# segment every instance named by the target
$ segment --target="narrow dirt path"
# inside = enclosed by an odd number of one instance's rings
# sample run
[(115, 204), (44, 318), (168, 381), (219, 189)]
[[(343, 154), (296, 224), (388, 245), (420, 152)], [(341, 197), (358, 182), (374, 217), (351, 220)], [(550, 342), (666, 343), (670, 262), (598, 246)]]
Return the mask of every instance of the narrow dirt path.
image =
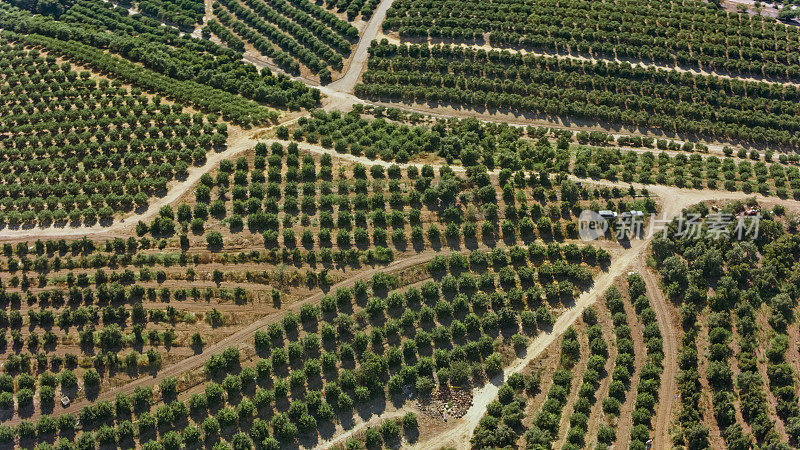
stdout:
[[(278, 321), (288, 312), (299, 313), (300, 308), (306, 304), (319, 303), (328, 292), (319, 293), (270, 313), (246, 326), (225, 338), (203, 349), (203, 352), (192, 356), (161, 370), (154, 377), (143, 377), (119, 387), (112, 388), (102, 392), (97, 398), (91, 401), (86, 400), (73, 402), (69, 407), (56, 411), (60, 413), (76, 413), (86, 404), (104, 400), (112, 400), (119, 393), (131, 394), (136, 387), (157, 385), (163, 379), (170, 376), (176, 376), (203, 366), (212, 355), (219, 354), (229, 347), (237, 346), (250, 340), (256, 331), (274, 322)], [(447, 255), (456, 251), (427, 251), (402, 260), (396, 261), (388, 265), (367, 269), (331, 287), (329, 293), (341, 288), (351, 287), (358, 281), (365, 281), (371, 278), (375, 273), (396, 273), (417, 265), (425, 264), (438, 255)], [(29, 420), (36, 420), (41, 413), (37, 411)]]
[(707, 310), (697, 316), (697, 320), (699, 327), (699, 331), (696, 339), (697, 353), (700, 357), (698, 367), (699, 372), (700, 392), (699, 408), (700, 408), (703, 423), (708, 431), (708, 440), (711, 448), (725, 448), (725, 443), (718, 422), (714, 413), (713, 396), (714, 391), (711, 387), (706, 374), (710, 362), (708, 358), (710, 343), (708, 323), (708, 317), (709, 313)]
[(646, 268), (638, 272), (643, 276), (648, 296), (655, 312), (658, 325), (662, 335), (664, 358), (664, 370), (661, 376), (661, 383), (655, 420), (653, 442), (656, 448), (669, 446), (671, 441), (669, 433), (678, 393), (677, 386), (678, 367), (677, 362), (677, 353), (680, 345), (679, 338), (679, 328), (675, 322), (669, 306), (660, 288), (658, 280), (651, 269)]
[(368, 50), (372, 42), (379, 33), (387, 11), (395, 0), (381, 0), (365, 28), (353, 53), (353, 56), (346, 73), (340, 78), (329, 85), (330, 89), (341, 92), (352, 93), (357, 82), (361, 74), (366, 67), (369, 54)]
[(556, 439), (553, 448), (558, 449), (562, 448), (566, 442), (570, 428), (570, 420), (573, 413), (575, 404), (579, 397), (579, 392), (583, 382), (583, 377), (587, 367), (590, 355), (589, 344), (585, 330), (586, 326), (581, 322), (574, 327), (578, 333), (578, 338), (580, 346), (580, 357), (577, 363), (570, 369), (572, 373), (572, 381), (566, 403), (562, 411), (561, 418)]
[(615, 447), (628, 449), (631, 437), (631, 430), (633, 427), (633, 414), (637, 397), (637, 391), (641, 375), (641, 370), (647, 360), (647, 351), (643, 335), (643, 329), (641, 321), (634, 308), (627, 289), (627, 283), (623, 283), (619, 286), (624, 298), (623, 306), (627, 317), (627, 324), (630, 328), (634, 352), (634, 360), (633, 371), (630, 375), (630, 381), (624, 402), (621, 406), (616, 425), (617, 430), (616, 435)]
[(601, 425), (606, 423), (606, 416), (602, 409), (602, 403), (604, 399), (608, 397), (613, 372), (618, 352), (613, 328), (613, 324), (610, 319), (611, 315), (609, 310), (604, 307), (597, 307), (598, 313), (598, 321), (603, 331), (603, 337), (608, 344), (608, 356), (605, 367), (605, 374), (595, 395), (596, 400), (591, 409), (586, 436), (586, 448), (594, 448), (597, 443), (597, 433)]
[(647, 247), (646, 241), (633, 242), (632, 247), (613, 260), (607, 271), (602, 273), (594, 280), (594, 284), (591, 289), (580, 296), (573, 307), (567, 310), (558, 318), (550, 332), (540, 334), (529, 346), (524, 356), (518, 359), (484, 386), (473, 390), (473, 402), (466, 414), (455, 422), (451, 430), (442, 434), (427, 442), (418, 443), (413, 447), (424, 449), (435, 447), (450, 446), (457, 448), (468, 448), (471, 434), (485, 412), (487, 405), (494, 400), (500, 387), (511, 374), (519, 372), (546, 349), (574, 323), (584, 310), (600, 299), (618, 276), (625, 274)]
[[(248, 130), (231, 139), (225, 151), (210, 155), (203, 166), (190, 168), (188, 177), (169, 190), (166, 196), (156, 199), (150, 203), (146, 211), (131, 216), (107, 226), (97, 224), (89, 227), (64, 227), (4, 229), (0, 231), (0, 240), (22, 240), (55, 238), (106, 237), (115, 237), (134, 228), (139, 220), (146, 221), (156, 215), (162, 206), (173, 203), (197, 184), (202, 175), (215, 169), (221, 160), (231, 158), (251, 148), (258, 142), (279, 142), (285, 145), (290, 141), (266, 140), (257, 137), (273, 127), (268, 127), (255, 130)], [(699, 190), (660, 185), (646, 185), (639, 183), (629, 183), (599, 179), (587, 179), (569, 175), (572, 180), (587, 181), (600, 185), (627, 189), (630, 185), (637, 189), (647, 188), (652, 194), (661, 197), (664, 205), (664, 214), (672, 218), (684, 207), (706, 200), (739, 200), (752, 197), (759, 201), (769, 200), (769, 202), (800, 210), (800, 201), (740, 192)], [(379, 160), (371, 160), (365, 157), (338, 153), (320, 146), (306, 143), (299, 143), (302, 150), (318, 154), (327, 154), (337, 158), (367, 165), (380, 165), (387, 167), (395, 164), (402, 168), (413, 166), (422, 167), (422, 163), (401, 163)], [(455, 172), (464, 172), (465, 168), (458, 166), (450, 166)], [(298, 121), (299, 116), (280, 124), (285, 125)], [(436, 169), (442, 164), (429, 164)]]

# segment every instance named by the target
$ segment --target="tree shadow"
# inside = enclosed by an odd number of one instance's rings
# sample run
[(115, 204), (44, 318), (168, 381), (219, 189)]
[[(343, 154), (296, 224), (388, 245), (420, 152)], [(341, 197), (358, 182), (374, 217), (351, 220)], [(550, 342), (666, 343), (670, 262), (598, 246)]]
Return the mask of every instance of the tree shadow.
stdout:
[(446, 238), (446, 245), (451, 249), (457, 251), (461, 250), (461, 239), (456, 237), (454, 238)]

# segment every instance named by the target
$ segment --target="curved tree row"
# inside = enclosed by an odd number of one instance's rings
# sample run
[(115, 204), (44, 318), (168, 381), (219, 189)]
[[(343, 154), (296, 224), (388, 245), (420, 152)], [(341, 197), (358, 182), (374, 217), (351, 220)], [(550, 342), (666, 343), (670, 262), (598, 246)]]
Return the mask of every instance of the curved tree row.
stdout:
[(186, 28), (192, 27), (195, 23), (202, 23), (204, 12), (204, 5), (202, 1), (196, 0), (140, 0), (137, 5), (139, 10), (146, 14), (153, 16), (164, 22), (173, 23), (179, 27)]
[[(46, 17), (33, 17), (27, 12), (13, 9), (7, 5), (0, 12), (4, 30), (17, 30), (26, 33), (25, 39), (47, 46), (47, 42), (53, 42), (53, 51), (70, 51), (68, 55), (86, 65), (96, 66), (128, 82), (153, 91), (167, 92), (204, 110), (220, 112), (243, 123), (263, 123), (267, 110), (241, 97), (282, 107), (309, 107), (318, 101), (319, 92), (283, 76), (275, 76), (265, 70), (260, 73), (253, 67), (239, 60), (235, 52), (206, 40), (193, 38), (188, 35), (179, 36), (178, 31), (170, 27), (149, 24), (146, 16), (128, 16), (126, 10), (119, 11), (99, 0), (84, 0), (91, 3), (90, 18), (101, 23), (91, 27), (82, 16), (67, 21), (56, 21)], [(105, 48), (132, 61), (121, 60), (105, 52)], [(72, 40), (66, 45), (55, 45), (62, 40)], [(36, 36), (56, 38), (55, 42)], [(208, 65), (209, 58), (217, 63)]]
[(160, 96), (151, 101), (137, 87), (131, 92), (105, 80), (99, 82), (87, 72), (75, 73), (69, 63), (57, 64), (55, 56), (42, 57), (36, 50), (29, 51), (6, 44), (0, 50), (0, 64), (7, 77), (0, 87), (0, 109), (7, 112), (0, 121), (0, 168), (0, 199), (2, 222), (14, 225), (38, 220), (42, 225), (66, 220), (79, 221), (82, 217), (89, 222), (112, 219), (116, 210), (128, 210), (146, 205), (150, 196), (165, 190), (169, 180), (187, 175), (190, 164), (204, 162), (206, 149), (224, 146), (227, 136), (227, 125), (207, 122), (202, 114), (191, 116), (181, 106), (162, 103)]
[[(342, 31), (338, 34), (326, 24), (313, 15), (308, 14), (302, 10), (295, 7), (294, 3), (282, 0), (270, 0), (269, 4), (274, 4), (278, 11), (295, 22), (312, 31), (315, 36), (319, 36), (330, 45), (335, 50), (344, 57), (349, 56), (351, 44), (347, 38), (352, 39), (357, 37), (357, 30), (354, 37), (351, 30), (356, 29), (350, 25), (344, 29), (344, 21), (332, 22), (348, 32)], [(339, 34), (347, 34), (343, 37)]]
[[(222, 2), (214, 2), (219, 5), (222, 5), (244, 24), (250, 28), (264, 36), (271, 42), (285, 51), (285, 54), (296, 59), (315, 72), (319, 72), (326, 68), (327, 63), (321, 59), (310, 49), (306, 47), (292, 36), (284, 32), (277, 27), (266, 21), (257, 13), (234, 0), (226, 0)], [(244, 31), (236, 30), (240, 35)], [(241, 29), (242, 25), (234, 25)], [(256, 40), (255, 37), (247, 39)]]
[(330, 28), (338, 33), (348, 40), (352, 40), (358, 38), (358, 31), (353, 25), (346, 21), (340, 19), (334, 14), (326, 10), (319, 5), (308, 0), (290, 0), (293, 5), (300, 9), (317, 18), (321, 21), (327, 24)]
[[(739, 390), (741, 414), (759, 445), (783, 445), (768, 406), (764, 380), (759, 372), (756, 348), (761, 345), (754, 308), (766, 303), (772, 308), (771, 325), (777, 330), (783, 329), (792, 319), (792, 303), (788, 298), (796, 293), (792, 283), (788, 281), (787, 265), (793, 265), (796, 257), (791, 254), (798, 241), (794, 228), (787, 230), (779, 216), (768, 215), (759, 222), (763, 233), (753, 241), (737, 242), (735, 234), (702, 245), (684, 237), (654, 240), (654, 256), (664, 278), (665, 292), (672, 299), (682, 298), (681, 316), (685, 332), (684, 345), (678, 359), (681, 369), (679, 377), (682, 405), (678, 418), (681, 432), (675, 436), (688, 446), (708, 445), (709, 429), (703, 422), (713, 418), (704, 416), (700, 406), (701, 388), (696, 340), (699, 329), (697, 318), (708, 308), (710, 355), (705, 375), (713, 389), (714, 415), (728, 445), (738, 448), (749, 448), (749, 441), (731, 408), (735, 399), (732, 369), (726, 360), (730, 353), (731, 325), (727, 315), (729, 310), (736, 309), (740, 351), (737, 356), (739, 371), (735, 385)], [(784, 420), (791, 443), (797, 439), (796, 428), (788, 426), (797, 409), (793, 390), (783, 389), (792, 376), (790, 366), (780, 363), (786, 347), (780, 334), (769, 343), (768, 358), (769, 386), (778, 401), (778, 417)], [(737, 214), (745, 209), (744, 203), (734, 202), (723, 209), (724, 213)], [(710, 211), (703, 204), (690, 209), (707, 217)], [(706, 280), (713, 277), (718, 280), (712, 296)], [(767, 256), (762, 259), (758, 257), (759, 253)]]
[[(203, 34), (206, 35), (212, 33), (221, 39), (226, 45), (228, 47), (240, 52), (244, 52), (244, 42), (214, 19), (210, 19), (206, 24), (203, 30)], [(229, 23), (229, 19), (220, 19), (225, 21), (226, 24)], [(220, 14), (219, 9), (214, 13), (219, 16)]]

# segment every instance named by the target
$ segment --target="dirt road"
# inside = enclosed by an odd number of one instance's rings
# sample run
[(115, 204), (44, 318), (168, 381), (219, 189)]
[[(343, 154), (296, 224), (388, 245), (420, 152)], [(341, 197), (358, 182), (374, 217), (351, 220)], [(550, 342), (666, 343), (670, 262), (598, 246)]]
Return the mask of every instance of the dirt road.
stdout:
[[(465, 415), (453, 423), (451, 430), (415, 444), (413, 448), (425, 449), (445, 446), (468, 449), (471, 435), (486, 410), (487, 405), (496, 397), (499, 388), (507, 377), (514, 373), (518, 373), (547, 348), (590, 306), (601, 297), (618, 276), (622, 276), (636, 267), (644, 267), (645, 255), (653, 236), (649, 236), (644, 240), (632, 241), (632, 246), (613, 259), (609, 269), (595, 279), (593, 287), (579, 298), (574, 306), (560, 316), (550, 332), (541, 334), (530, 344), (524, 357), (518, 359), (488, 383), (473, 390), (473, 403)], [(670, 318), (666, 303), (660, 293), (651, 273), (642, 270), (643, 276), (658, 316), (658, 321), (664, 337), (665, 364), (666, 368), (662, 378), (665, 391), (660, 398), (656, 430), (656, 437), (668, 443), (668, 430), (671, 414), (674, 407), (675, 378), (677, 367), (676, 356), (677, 346), (673, 323)], [(663, 212), (668, 218), (677, 215), (686, 207), (704, 200), (739, 199), (747, 197), (744, 193), (684, 190), (667, 186), (653, 186), (648, 188), (660, 197), (664, 205)], [(356, 434), (371, 423), (378, 423), (385, 418), (378, 415), (369, 421), (358, 425), (346, 433), (348, 437)], [(319, 444), (316, 448), (328, 448), (334, 443), (342, 443), (337, 437)], [(628, 184), (598, 181), (602, 184), (623, 185)]]
[(574, 323), (584, 310), (601, 298), (617, 277), (626, 273), (647, 247), (648, 241), (634, 241), (633, 246), (611, 262), (609, 268), (594, 280), (594, 284), (590, 290), (581, 295), (573, 306), (558, 317), (551, 331), (538, 335), (528, 347), (524, 356), (518, 359), (485, 385), (473, 390), (473, 403), (465, 415), (456, 421), (452, 429), (425, 442), (418, 443), (413, 447), (421, 449), (448, 446), (461, 449), (470, 448), (469, 442), (471, 435), (481, 418), (485, 413), (487, 405), (495, 399), (499, 389), (507, 378), (511, 375), (519, 372), (546, 349)]
[(655, 448), (666, 448), (670, 446), (669, 430), (677, 394), (677, 376), (678, 372), (677, 353), (680, 345), (677, 326), (674, 322), (669, 306), (660, 289), (658, 281), (652, 270), (645, 267), (639, 271), (643, 278), (647, 289), (647, 293), (656, 315), (656, 319), (662, 335), (664, 358), (664, 370), (661, 376), (661, 386), (659, 394), (653, 438)]
[(360, 38), (347, 71), (342, 77), (329, 85), (330, 89), (340, 92), (352, 93), (357, 82), (367, 63), (368, 55), (368, 50), (372, 42), (379, 33), (387, 11), (391, 6), (394, 0), (382, 0), (379, 4), (367, 24)]
[[(224, 151), (209, 153), (203, 166), (189, 167), (187, 177), (170, 188), (164, 197), (152, 199), (145, 211), (126, 217), (122, 220), (116, 220), (109, 226), (100, 225), (73, 227), (23, 228), (13, 229), (5, 228), (0, 231), (0, 239), (5, 240), (26, 239), (67, 238), (79, 238), (84, 236), (101, 237), (105, 236), (112, 237), (118, 236), (126, 230), (132, 230), (139, 220), (147, 222), (159, 213), (162, 206), (169, 205), (194, 188), (204, 174), (216, 169), (222, 160), (232, 158), (254, 147), (260, 140), (252, 137), (255, 130), (239, 130), (235, 136), (231, 136)], [(287, 125), (295, 122), (300, 118), (295, 118), (281, 123), (281, 125)], [(256, 131), (262, 132), (274, 127), (266, 127)]]
[[(153, 386), (159, 384), (165, 377), (174, 376), (202, 367), (212, 355), (219, 354), (229, 347), (234, 347), (251, 341), (255, 332), (274, 322), (280, 321), (287, 312), (298, 313), (302, 305), (320, 303), (326, 292), (320, 292), (314, 295), (273, 312), (250, 324), (212, 345), (205, 348), (202, 353), (194, 355), (161, 370), (153, 377), (143, 377), (118, 387), (112, 388), (102, 392), (97, 399), (90, 401), (86, 399), (75, 401), (68, 407), (57, 411), (57, 413), (76, 413), (85, 405), (103, 400), (113, 400), (118, 393), (131, 394), (135, 388), (142, 386)], [(334, 292), (338, 289), (353, 286), (356, 282), (369, 280), (375, 273), (396, 273), (412, 267), (426, 263), (438, 255), (447, 255), (454, 252), (429, 250), (405, 259), (396, 261), (388, 265), (371, 268), (360, 272), (354, 276), (332, 286), (329, 292)], [(34, 415), (26, 419), (37, 420), (40, 414), (38, 410)]]

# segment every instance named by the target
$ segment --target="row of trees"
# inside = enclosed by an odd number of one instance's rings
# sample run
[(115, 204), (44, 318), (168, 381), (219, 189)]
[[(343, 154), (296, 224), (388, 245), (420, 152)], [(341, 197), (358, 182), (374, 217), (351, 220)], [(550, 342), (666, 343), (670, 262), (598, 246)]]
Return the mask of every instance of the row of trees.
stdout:
[[(9, 8), (4, 10), (6, 30), (23, 29), (29, 42), (46, 47), (148, 90), (163, 92), (206, 111), (222, 112), (226, 120), (235, 116), (237, 122), (245, 124), (260, 123), (270, 119), (267, 109), (245, 100), (240, 96), (281, 107), (309, 107), (318, 101), (319, 92), (283, 76), (274, 76), (267, 70), (260, 73), (253, 67), (239, 60), (235, 53), (207, 40), (193, 38), (188, 35), (178, 36), (178, 31), (169, 27), (160, 26), (160, 22), (150, 23), (145, 16), (128, 16), (127, 10), (117, 11), (111, 5), (98, 1), (87, 2), (92, 8), (68, 22), (45, 19), (33, 20), (29, 14)], [(213, 58), (220, 58), (216, 67), (212, 69), (200, 67), (197, 53), (204, 53)], [(91, 48), (110, 48), (122, 56), (143, 63), (144, 68)], [(69, 46), (33, 35), (41, 35), (53, 38), (74, 37), (87, 46), (72, 41)], [(100, 21), (95, 27), (113, 32), (87, 31), (86, 22)], [(160, 49), (156, 58), (153, 51), (142, 49), (155, 46)]]
[[(749, 302), (741, 301), (736, 310), (736, 330), (739, 337), (739, 351), (736, 359), (740, 374), (736, 379), (736, 384), (739, 388), (739, 394), (743, 419), (751, 427), (752, 433), (757, 442), (776, 442), (775, 419), (770, 417), (764, 381), (758, 370), (756, 350), (758, 343), (756, 336), (758, 330), (754, 308)], [(730, 424), (729, 427), (737, 427), (737, 424)]]
[(88, 66), (149, 90), (166, 92), (176, 100), (194, 105), (200, 109), (209, 112), (221, 112), (224, 120), (228, 120), (245, 125), (270, 121), (277, 119), (278, 113), (267, 109), (253, 102), (248, 103), (237, 96), (215, 88), (202, 85), (193, 81), (178, 81), (108, 54), (101, 50), (84, 45), (74, 41), (66, 42), (34, 34), (23, 35), (19, 34), (8, 34), (9, 37), (73, 58)]
[[(748, 97), (790, 101), (797, 98), (800, 92), (794, 84), (757, 82), (713, 75), (700, 75), (689, 72), (682, 72), (635, 65), (622, 61), (589, 61), (572, 58), (561, 58), (518, 52), (478, 49), (454, 45), (423, 45), (407, 44), (393, 45), (385, 41), (373, 42), (372, 53), (383, 58), (396, 58), (398, 65), (404, 69), (417, 69), (432, 65), (427, 69), (443, 72), (447, 69), (465, 75), (484, 74), (491, 78), (531, 79), (534, 74), (540, 76), (539, 71), (554, 71), (606, 77), (612, 76), (642, 83), (649, 83), (654, 87), (644, 84), (650, 89), (659, 86), (687, 87), (706, 93), (722, 92), (732, 97)], [(506, 74), (509, 69), (517, 69)]]
[(552, 382), (543, 405), (535, 414), (531, 427), (525, 431), (525, 437), (526, 448), (551, 447), (558, 435), (562, 413), (572, 386), (573, 375), (572, 370), (580, 357), (581, 348), (575, 328), (569, 327), (564, 333), (561, 343), (561, 358), (559, 368), (552, 375)]
[(335, 8), (339, 11), (345, 11), (349, 20), (352, 21), (360, 14), (362, 16), (362, 20), (369, 20), (377, 7), (378, 3), (378, 0), (325, 0), (326, 7)]
[[(204, 38), (209, 38), (212, 33), (222, 40), (225, 44), (228, 47), (239, 52), (244, 52), (245, 46), (244, 42), (227, 28), (214, 19), (211, 19), (207, 21), (202, 33)], [(226, 25), (230, 25), (229, 13), (218, 10), (214, 12)]]
[[(331, 20), (329, 13), (318, 5), (314, 5), (311, 9), (318, 14), (325, 13), (324, 17), (328, 20), (321, 20), (317, 15), (309, 14), (298, 8), (295, 3), (284, 0), (271, 0), (269, 4), (274, 8), (285, 16), (301, 25), (328, 44), (329, 46), (343, 57), (349, 56), (351, 48), (351, 41), (358, 38), (357, 29), (351, 25), (344, 21), (338, 20), (334, 22), (335, 28), (329, 28)], [(295, 27), (291, 27), (289, 31), (296, 32), (299, 30)], [(260, 5), (256, 1), (249, 5)], [(313, 4), (306, 1), (306, 7)]]
[(297, 57), (273, 44), (271, 40), (264, 37), (271, 35), (265, 32), (266, 28), (261, 28), (257, 26), (251, 26), (233, 16), (227, 9), (222, 7), (219, 2), (215, 2), (212, 6), (218, 6), (214, 10), (214, 14), (226, 27), (230, 27), (236, 34), (252, 44), (261, 54), (270, 58), (280, 67), (286, 72), (295, 75), (300, 75), (300, 63)]
[[(533, 66), (520, 67), (521, 57), (503, 64), (478, 64), (467, 60), (475, 73), (465, 73), (448, 58), (413, 59), (402, 55), (401, 46), (373, 44), (369, 69), (357, 91), (362, 95), (421, 101), (441, 101), (529, 111), (545, 114), (576, 116), (608, 123), (616, 123), (753, 142), (768, 142), (785, 146), (797, 146), (797, 140), (788, 130), (799, 129), (795, 102), (729, 96), (694, 88), (690, 98), (687, 91), (671, 83), (632, 80), (624, 69), (603, 75), (594, 70), (597, 65), (583, 61), (561, 60), (556, 64), (548, 64), (545, 58)], [(763, 102), (774, 103), (775, 109), (765, 108), (763, 113), (749, 114), (750, 106)]]
[(779, 164), (767, 165), (760, 161), (753, 164), (745, 160), (736, 161), (732, 158), (721, 159), (715, 156), (703, 158), (699, 154), (670, 156), (663, 152), (656, 156), (650, 152), (641, 153), (632, 151), (624, 152), (617, 149), (591, 148), (582, 147), (577, 150), (573, 172), (576, 176), (640, 182), (646, 184), (671, 184), (679, 187), (690, 186), (715, 189), (740, 190), (750, 193), (758, 192), (769, 196), (773, 191), (781, 197), (800, 194), (800, 171), (795, 167), (785, 167)]
[(663, 337), (656, 318), (656, 314), (649, 299), (646, 294), (645, 282), (640, 274), (636, 273), (628, 276), (627, 280), (629, 297), (638, 316), (643, 326), (642, 332), (647, 350), (647, 359), (640, 371), (636, 400), (632, 415), (634, 426), (631, 431), (631, 448), (645, 448), (653, 426), (652, 418), (656, 416), (655, 407), (659, 399), (659, 391), (663, 369), (664, 354), (663, 349)]
[(350, 23), (339, 18), (333, 13), (327, 10), (317, 3), (313, 3), (308, 0), (290, 0), (292, 5), (316, 18), (327, 25), (331, 29), (350, 41), (354, 40), (358, 38), (358, 29)]
[(714, 416), (725, 440), (727, 445), (732, 448), (749, 448), (752, 444), (752, 437), (743, 433), (742, 424), (738, 424), (736, 419), (734, 402), (737, 395), (734, 390), (734, 383), (733, 372), (729, 362), (731, 351), (729, 345), (733, 335), (732, 324), (727, 312), (711, 312), (708, 317), (707, 325), (709, 341), (711, 345), (710, 361), (706, 373), (709, 385), (713, 391)]
[(573, 407), (573, 411), (569, 420), (570, 426), (566, 435), (565, 450), (577, 450), (585, 446), (591, 412), (592, 404), (598, 401), (597, 394), (601, 382), (608, 374), (604, 368), (609, 355), (607, 341), (599, 324), (596, 311), (591, 307), (583, 312), (583, 319), (587, 326), (586, 331), (590, 352), (587, 367), (583, 374), (583, 381), (578, 392), (578, 397)]
[(484, 32), (489, 32), (490, 43), (496, 47), (510, 46), (549, 51), (569, 51), (608, 58), (625, 57), (687, 67), (698, 67), (708, 71), (718, 71), (784, 78), (800, 78), (800, 67), (796, 53), (799, 46), (797, 29), (757, 15), (750, 17), (722, 11), (714, 4), (665, 4), (645, 11), (642, 2), (636, 1), (623, 4), (605, 4), (592, 6), (576, 1), (555, 5), (543, 2), (498, 7), (461, 1), (439, 1), (422, 4), (406, 1), (396, 3), (389, 10), (383, 26), (385, 30), (397, 30), (404, 37), (450, 38), (482, 41)]
[[(246, 7), (240, 3), (229, 0), (225, 0), (218, 3), (217, 11), (223, 8), (232, 13), (234, 17), (263, 36), (314, 72), (318, 74), (330, 65), (334, 67), (341, 67), (342, 57), (307, 30), (289, 20), (263, 2)], [(283, 23), (287, 27), (292, 28), (291, 32), (282, 29), (279, 23)]]
[(301, 118), (298, 122), (298, 127), (291, 131), (278, 128), (278, 138), (301, 140), (335, 150), (340, 153), (347, 153), (403, 163), (420, 152), (436, 153), (450, 162), (458, 160), (465, 166), (483, 165), (490, 169), (500, 165), (515, 171), (523, 164), (516, 158), (529, 160), (526, 165), (543, 164), (551, 171), (560, 167), (560, 161), (553, 161), (556, 152), (551, 147), (533, 149), (521, 138), (520, 129), (508, 126), (493, 127), (472, 119), (439, 120), (430, 127), (408, 125), (381, 117), (371, 120), (363, 116), (360, 109), (355, 109), (345, 114), (335, 111), (329, 113), (319, 110), (312, 111), (311, 118)]
[[(469, 264), (480, 264), (482, 253), (476, 252), (468, 259), (458, 254), (447, 259), (437, 258), (428, 267), (432, 274), (450, 270), (441, 283), (429, 282), (417, 289), (390, 292), (397, 280), (384, 274), (376, 274), (369, 284), (358, 283), (351, 289), (342, 289), (324, 298), (319, 306), (304, 305), (298, 317), (288, 313), (281, 322), (256, 335), (256, 349), (269, 357), (257, 362), (255, 369), (239, 367), (238, 350), (232, 349), (212, 358), (207, 365), (208, 375), (221, 383), (209, 382), (205, 394), (196, 394), (182, 407), (173, 401), (176, 385), (165, 382), (161, 387), (162, 405), (150, 414), (147, 400), (140, 402), (135, 423), (129, 418), (131, 402), (118, 397), (119, 409), (104, 412), (105, 404), (85, 408), (80, 414), (83, 433), (108, 443), (123, 442), (133, 438), (168, 440), (175, 429), (196, 430), (210, 443), (221, 434), (249, 433), (252, 441), (264, 441), (269, 435), (282, 442), (291, 442), (299, 433), (314, 432), (317, 422), (333, 420), (336, 414), (346, 414), (356, 404), (383, 396), (387, 385), (390, 395), (397, 395), (409, 384), (422, 393), (430, 392), (433, 383), (465, 384), (501, 370), (502, 362), (493, 342), (500, 330), (524, 330), (531, 334), (540, 326), (552, 325), (552, 317), (534, 290), (525, 301), (513, 288), (501, 294), (482, 277), (481, 285), (494, 293), (472, 292), (465, 276)], [(499, 251), (489, 260), (484, 257), (483, 268), (491, 261), (505, 265), (526, 260), (525, 251)], [(501, 285), (517, 284), (515, 275), (499, 269)], [(24, 439), (37, 439), (47, 435), (22, 429)], [(541, 253), (557, 257), (563, 250), (552, 245)], [(463, 294), (454, 289), (456, 274), (463, 279)], [(108, 319), (112, 323), (119, 318), (118, 310), (108, 308)], [(83, 382), (89, 387), (97, 383), (92, 370)], [(365, 313), (366, 325), (356, 329), (355, 319)], [(162, 424), (155, 435), (148, 423)], [(524, 335), (517, 333), (516, 341), (523, 345), (526, 341)], [(45, 242), (35, 248), (48, 251)], [(388, 428), (385, 440), (395, 435)], [(57, 426), (51, 433), (59, 434)]]
[[(617, 351), (617, 355), (614, 362), (608, 396), (602, 400), (602, 409), (604, 413), (619, 416), (623, 406), (627, 401), (634, 401), (629, 398), (629, 392), (632, 387), (630, 381), (636, 370), (634, 365), (635, 359), (635, 351), (632, 338), (632, 328), (629, 323), (629, 318), (625, 310), (625, 301), (615, 285), (605, 292), (605, 306), (612, 315)], [(598, 442), (610, 446), (616, 441), (617, 437), (615, 427), (606, 426), (598, 429)]]
[(194, 24), (202, 22), (204, 13), (204, 5), (202, 1), (194, 0), (143, 0), (138, 3), (138, 9), (143, 13), (155, 17), (160, 20), (165, 22), (172, 23), (181, 28), (191, 28)]

